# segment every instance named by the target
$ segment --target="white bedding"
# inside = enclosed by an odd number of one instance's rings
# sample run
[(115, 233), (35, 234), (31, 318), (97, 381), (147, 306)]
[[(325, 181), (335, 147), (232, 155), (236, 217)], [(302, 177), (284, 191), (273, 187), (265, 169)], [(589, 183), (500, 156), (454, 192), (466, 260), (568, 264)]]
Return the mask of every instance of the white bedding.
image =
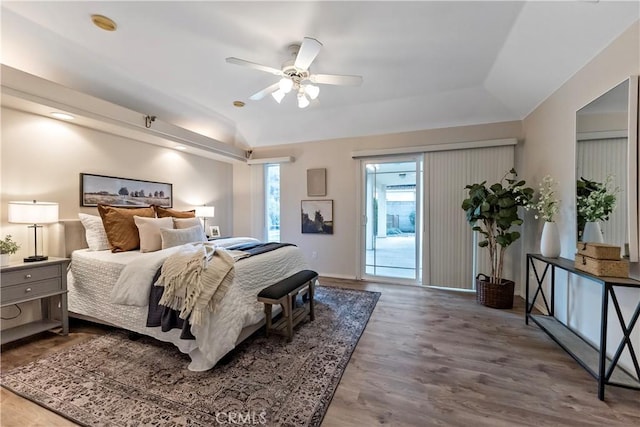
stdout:
[[(300, 250), (294, 246), (289, 246), (241, 260), (235, 264), (235, 277), (231, 288), (220, 304), (220, 309), (210, 315), (202, 325), (191, 330), (197, 340), (183, 340), (179, 338), (180, 329), (162, 333), (159, 327), (149, 328), (145, 326), (148, 310), (146, 300), (143, 306), (139, 305), (141, 294), (148, 294), (153, 274), (149, 275), (153, 267), (134, 268), (148, 261), (154, 266), (162, 259), (178, 249), (173, 248), (152, 253), (142, 253), (135, 251), (121, 253), (81, 250), (73, 252), (68, 281), (69, 292), (68, 301), (70, 311), (104, 321), (119, 327), (173, 343), (183, 352), (191, 356), (190, 370), (200, 371), (210, 369), (229, 351), (233, 348), (243, 328), (261, 321), (264, 317), (262, 304), (257, 302), (256, 295), (262, 289), (308, 266)], [(117, 282), (120, 288), (115, 294), (125, 295), (126, 304), (117, 304), (112, 301), (112, 292)], [(244, 239), (220, 239), (215, 245), (226, 246), (248, 240)], [(127, 280), (118, 281), (124, 271)]]

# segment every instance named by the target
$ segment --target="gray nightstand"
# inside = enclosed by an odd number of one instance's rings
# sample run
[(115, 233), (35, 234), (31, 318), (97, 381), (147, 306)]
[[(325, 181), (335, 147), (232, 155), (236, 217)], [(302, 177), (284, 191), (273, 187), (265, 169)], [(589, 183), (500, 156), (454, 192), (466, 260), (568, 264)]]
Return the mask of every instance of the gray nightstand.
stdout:
[[(0, 269), (1, 276), (0, 281), (0, 307), (8, 306), (31, 301), (40, 300), (42, 312), (42, 319), (1, 331), (1, 340), (2, 344), (55, 328), (61, 327), (63, 336), (68, 334), (67, 287), (66, 278), (69, 259), (50, 257), (47, 261), (24, 263), (15, 263)], [(57, 296), (59, 296), (60, 306), (60, 315), (55, 317), (53, 313), (57, 311)]]

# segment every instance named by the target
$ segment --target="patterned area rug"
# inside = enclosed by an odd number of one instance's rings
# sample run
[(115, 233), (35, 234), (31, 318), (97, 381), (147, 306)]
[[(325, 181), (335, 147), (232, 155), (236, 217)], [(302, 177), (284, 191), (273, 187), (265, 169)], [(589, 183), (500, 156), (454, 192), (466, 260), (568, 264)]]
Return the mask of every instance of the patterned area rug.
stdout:
[(206, 426), (229, 425), (312, 426), (320, 425), (346, 366), (377, 302), (380, 293), (324, 287), (316, 287), (316, 321), (306, 320), (295, 329), (292, 342), (287, 343), (285, 337), (273, 336), (266, 338), (260, 330), (222, 359), (214, 369), (204, 372), (191, 372), (186, 369), (189, 359), (172, 345), (144, 337), (135, 341), (129, 340), (124, 332), (114, 332), (93, 339), (3, 374), (2, 386), (79, 424), (91, 426)]

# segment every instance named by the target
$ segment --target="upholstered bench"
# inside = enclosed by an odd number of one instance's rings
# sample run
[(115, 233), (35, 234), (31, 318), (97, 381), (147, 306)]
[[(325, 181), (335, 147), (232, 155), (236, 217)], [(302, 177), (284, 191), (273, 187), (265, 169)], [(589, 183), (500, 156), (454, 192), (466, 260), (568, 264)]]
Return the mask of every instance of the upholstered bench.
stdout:
[[(262, 290), (258, 295), (258, 301), (264, 303), (264, 307), (266, 320), (266, 336), (271, 332), (286, 336), (288, 341), (291, 341), (293, 334), (293, 327), (302, 321), (308, 312), (305, 307), (294, 308), (294, 305), (297, 295), (302, 292), (304, 297), (306, 293), (309, 304), (309, 310), (310, 320), (313, 321), (315, 317), (314, 310), (314, 283), (318, 276), (317, 272), (310, 270), (302, 270)], [(272, 304), (278, 304), (282, 306), (282, 318), (274, 324), (272, 324)]]

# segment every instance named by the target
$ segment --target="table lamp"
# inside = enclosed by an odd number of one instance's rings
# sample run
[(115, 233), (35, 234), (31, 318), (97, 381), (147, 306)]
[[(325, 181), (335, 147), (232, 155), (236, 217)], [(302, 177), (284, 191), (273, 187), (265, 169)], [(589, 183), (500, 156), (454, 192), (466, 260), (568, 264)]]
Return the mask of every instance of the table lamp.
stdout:
[(34, 200), (32, 202), (24, 201), (10, 201), (8, 204), (8, 223), (32, 224), (27, 227), (34, 229), (34, 254), (24, 259), (24, 262), (28, 262), (43, 261), (48, 259), (48, 257), (38, 253), (38, 228), (42, 229), (42, 224), (56, 223), (58, 220), (58, 203), (48, 202), (38, 202)]
[(209, 206), (203, 205), (205, 206), (199, 206), (195, 208), (195, 216), (203, 219), (203, 226), (206, 234), (207, 227), (206, 229), (206, 222), (207, 218), (212, 218), (214, 217), (214, 213), (215, 211), (213, 206)]

